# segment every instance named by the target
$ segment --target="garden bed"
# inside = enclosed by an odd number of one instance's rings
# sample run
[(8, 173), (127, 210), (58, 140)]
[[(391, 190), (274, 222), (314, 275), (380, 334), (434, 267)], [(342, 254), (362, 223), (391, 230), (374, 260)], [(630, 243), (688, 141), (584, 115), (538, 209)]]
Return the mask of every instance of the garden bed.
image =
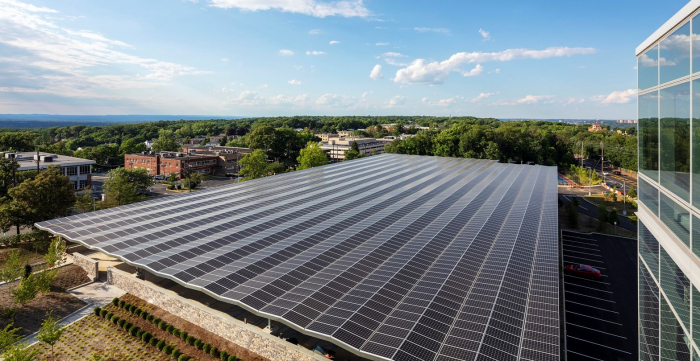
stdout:
[[(71, 288), (90, 281), (83, 269), (74, 265), (61, 268), (58, 275), (51, 286), (51, 291), (47, 293), (39, 295), (25, 306), (19, 309), (14, 317), (14, 327), (21, 327), (19, 334), (28, 335), (35, 332), (39, 329), (47, 311), (52, 311), (55, 317), (62, 318), (85, 306), (83, 302), (74, 296), (65, 292), (66, 289)], [(7, 284), (0, 286), (0, 309), (6, 309), (14, 307), (13, 300), (9, 290), (10, 287), (16, 287), (17, 283), (11, 285)], [(0, 316), (0, 328), (4, 328), (11, 320), (4, 316)]]
[[(269, 359), (256, 354), (242, 347), (224, 339), (192, 323), (188, 322), (148, 303), (143, 300), (132, 295), (127, 294), (120, 298), (128, 303), (148, 312), (148, 314), (160, 319), (180, 330), (187, 332), (189, 336), (202, 340), (203, 343), (208, 343), (220, 350), (224, 350), (228, 353), (235, 356), (239, 359), (246, 361), (269, 361)], [(194, 358), (199, 361), (209, 360), (210, 361), (220, 360), (219, 356), (213, 356), (187, 343), (179, 337), (177, 337), (166, 331), (160, 329), (151, 322), (116, 306), (110, 305), (104, 308), (104, 309), (126, 320), (135, 326), (150, 333), (155, 337), (168, 343), (175, 345), (182, 352)]]

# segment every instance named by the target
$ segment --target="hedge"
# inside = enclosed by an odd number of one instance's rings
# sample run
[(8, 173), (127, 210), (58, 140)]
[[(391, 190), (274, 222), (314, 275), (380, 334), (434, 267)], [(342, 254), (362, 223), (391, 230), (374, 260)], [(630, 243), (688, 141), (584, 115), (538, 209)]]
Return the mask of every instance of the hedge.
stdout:
[(147, 342), (148, 342), (152, 339), (152, 335), (148, 332), (144, 332), (141, 336), (142, 341)]
[(189, 345), (193, 345), (197, 339), (190, 335), (186, 337), (186, 343)]
[(99, 307), (96, 307), (94, 310), (95, 315), (100, 316), (100, 312), (103, 310)]
[(201, 350), (203, 346), (203, 344), (201, 340), (200, 339), (195, 339), (194, 344), (194, 345), (196, 348)]
[(157, 344), (160, 340), (158, 338), (154, 337), (150, 338), (150, 339), (148, 343), (153, 346), (156, 346)]
[(162, 352), (166, 354), (170, 354), (173, 349), (174, 348), (170, 345), (166, 345), (162, 348)]
[(165, 331), (172, 334), (173, 330), (174, 330), (174, 326), (170, 325), (167, 325), (165, 330), (167, 330)]
[(228, 360), (226, 361), (238, 361), (238, 360), (235, 355), (229, 355)]
[(148, 314), (146, 317), (146, 320), (152, 322), (153, 322), (154, 318), (155, 318), (152, 314)]
[(117, 297), (113, 298), (112, 303), (114, 306), (118, 306), (119, 300), (119, 298), (115, 298)]
[(228, 359), (228, 354), (225, 350), (221, 350), (219, 356), (220, 356), (220, 360), (225, 361), (229, 360)]
[(22, 242), (32, 242), (45, 240), (49, 238), (50, 234), (47, 231), (38, 230), (20, 234), (19, 238), (15, 235), (0, 237), (0, 244), (5, 245), (10, 245)]
[(205, 344), (203, 345), (202, 349), (205, 353), (209, 353), (209, 351), (210, 351), (212, 347), (211, 344), (207, 343), (203, 343)]
[(181, 353), (178, 348), (173, 348), (170, 354), (173, 358), (177, 358), (179, 357)]
[(121, 308), (124, 308), (124, 305), (127, 303), (123, 300), (119, 300), (118, 302), (118, 306)]
[(219, 355), (219, 350), (214, 346), (212, 346), (212, 347), (209, 353), (210, 353), (210, 355), (215, 357)]
[(163, 340), (159, 340), (156, 345), (156, 348), (160, 351), (164, 348), (165, 344), (165, 341)]
[(180, 335), (180, 330), (176, 328), (174, 328), (171, 333), (176, 337), (180, 338), (179, 337)]
[(178, 358), (177, 360), (180, 361), (189, 361), (190, 359), (190, 357), (189, 356), (185, 354), (181, 354)]
[(187, 340), (188, 336), (188, 332), (184, 331), (181, 331), (180, 333), (180, 337), (183, 341)]
[(160, 321), (158, 324), (158, 328), (162, 330), (165, 330), (167, 328), (168, 324), (164, 321)]

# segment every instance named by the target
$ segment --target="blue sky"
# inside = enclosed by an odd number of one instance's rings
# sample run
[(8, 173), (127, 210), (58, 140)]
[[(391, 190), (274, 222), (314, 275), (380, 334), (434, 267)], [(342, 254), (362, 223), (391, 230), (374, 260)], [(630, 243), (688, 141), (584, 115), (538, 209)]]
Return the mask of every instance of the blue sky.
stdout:
[(116, 1), (90, 0), (32, 1), (0, 0), (0, 113), (97, 114), (179, 114), (265, 116), (309, 114), (332, 115), (468, 115), (505, 118), (636, 118), (636, 46), (681, 8), (687, 1), (485, 1), (341, 0), (124, 0)]

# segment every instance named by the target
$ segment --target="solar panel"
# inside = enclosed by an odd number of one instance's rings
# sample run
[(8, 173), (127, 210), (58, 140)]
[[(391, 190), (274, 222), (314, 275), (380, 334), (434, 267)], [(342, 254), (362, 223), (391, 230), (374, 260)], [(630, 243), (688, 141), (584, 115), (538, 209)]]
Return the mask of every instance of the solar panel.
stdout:
[(361, 356), (383, 359), (408, 360), (522, 359), (527, 360), (559, 360), (559, 314), (556, 167), (505, 164), (483, 160), (384, 154), (135, 204), (38, 223), (37, 227), (120, 258), (128, 263), (275, 320), (312, 335), (332, 341)]

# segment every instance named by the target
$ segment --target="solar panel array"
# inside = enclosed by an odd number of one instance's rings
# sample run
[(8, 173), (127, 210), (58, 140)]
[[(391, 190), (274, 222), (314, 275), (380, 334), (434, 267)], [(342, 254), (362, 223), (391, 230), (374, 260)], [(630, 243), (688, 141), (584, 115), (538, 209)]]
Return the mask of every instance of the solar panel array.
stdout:
[(505, 164), (482, 160), (385, 154), (291, 173), (44, 222), (36, 226), (119, 258), (128, 263), (313, 335), (336, 343), (361, 356), (376, 359), (413, 360), (558, 360), (560, 354), (556, 167)]

